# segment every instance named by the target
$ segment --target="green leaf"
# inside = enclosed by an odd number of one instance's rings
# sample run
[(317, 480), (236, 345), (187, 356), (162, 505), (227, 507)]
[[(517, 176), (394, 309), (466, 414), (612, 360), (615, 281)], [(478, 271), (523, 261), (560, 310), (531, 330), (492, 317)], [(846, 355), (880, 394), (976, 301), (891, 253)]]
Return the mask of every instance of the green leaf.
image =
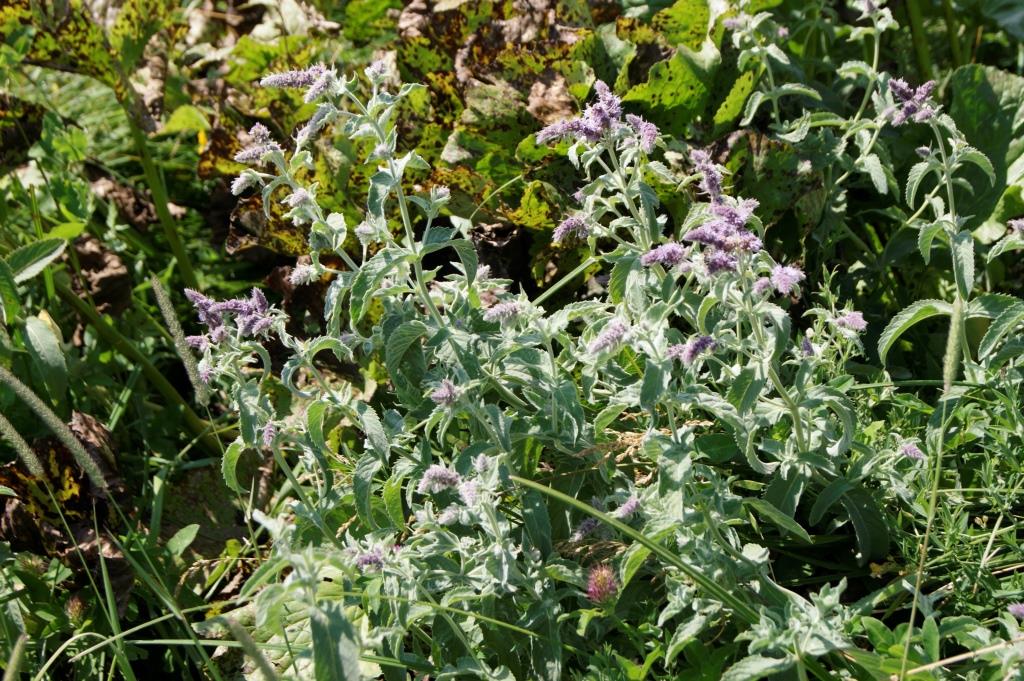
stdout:
[(0, 260), (0, 316), (5, 324), (11, 323), (18, 315), (21, 309), (17, 287), (13, 274), (10, 268), (4, 260)]
[(908, 174), (905, 194), (907, 205), (914, 209), (914, 206), (919, 186), (924, 177), (926, 177), (931, 169), (931, 165), (929, 161), (920, 161), (912, 167)]
[(623, 102), (641, 107), (649, 119), (665, 132), (676, 135), (684, 134), (686, 128), (705, 108), (709, 100), (714, 76), (714, 69), (700, 63), (700, 55), (681, 47), (671, 58), (654, 64), (649, 71), (646, 82), (635, 86), (623, 96)]
[(838, 478), (830, 483), (820, 492), (811, 508), (809, 515), (809, 521), (814, 525), (818, 524), (826, 512), (846, 493), (853, 488), (853, 484), (846, 478)]
[(887, 176), (880, 160), (878, 156), (874, 154), (869, 154), (860, 159), (861, 170), (869, 175), (877, 192), (883, 195), (887, 194), (888, 188)]
[(918, 248), (925, 264), (929, 264), (932, 246), (935, 237), (943, 233), (948, 222), (941, 220), (937, 220), (924, 226), (919, 230), (918, 237)]
[(171, 554), (176, 557), (180, 557), (196, 538), (200, 526), (197, 522), (181, 528), (166, 542), (166, 547)]
[(178, 107), (171, 115), (160, 132), (164, 134), (183, 132), (191, 132), (208, 131), (211, 127), (204, 114), (197, 107), (187, 104)]
[(971, 232), (967, 230), (963, 230), (954, 237), (951, 245), (954, 274), (961, 298), (968, 301), (974, 286), (975, 271), (974, 252), (974, 238)]
[(865, 489), (857, 488), (848, 492), (841, 497), (842, 503), (854, 527), (859, 551), (859, 563), (863, 565), (869, 560), (877, 559), (885, 557), (889, 544), (888, 528), (876, 501)]
[(542, 496), (534, 490), (527, 490), (522, 495), (522, 510), (524, 526), (533, 546), (540, 551), (542, 557), (548, 557), (553, 551), (551, 535), (552, 529), (548, 509)]
[(805, 529), (796, 521), (778, 509), (775, 505), (764, 499), (745, 498), (743, 504), (750, 507), (760, 516), (785, 532), (792, 535), (811, 545), (812, 539)]
[(983, 170), (987, 176), (991, 184), (995, 184), (997, 178), (991, 161), (981, 152), (973, 147), (968, 146), (959, 154), (959, 161), (974, 164)]
[(757, 364), (743, 368), (733, 381), (726, 398), (737, 410), (740, 414), (744, 414), (754, 406), (766, 384), (763, 367)]
[(360, 666), (360, 646), (356, 632), (345, 615), (342, 605), (339, 601), (321, 604), (311, 612), (310, 625), (312, 639), (314, 670), (314, 678), (318, 681), (360, 681), (362, 677)]
[(615, 263), (609, 276), (608, 286), (609, 298), (612, 303), (617, 304), (621, 303), (625, 296), (626, 292), (629, 275), (638, 265), (638, 257), (630, 255), (619, 259)]
[(662, 366), (648, 358), (642, 381), (640, 397), (640, 404), (642, 408), (653, 412), (658, 402), (667, 389), (671, 375), (663, 370)]
[(626, 587), (649, 556), (651, 553), (650, 549), (640, 544), (633, 544), (626, 552), (621, 562), (621, 580), (622, 588)]
[(405, 521), (404, 510), (402, 502), (402, 479), (393, 476), (386, 481), (382, 491), (382, 495), (387, 515), (397, 530), (402, 530), (405, 526)]
[(11, 271), (15, 282), (20, 283), (25, 281), (40, 273), (49, 264), (61, 256), (66, 247), (66, 241), (62, 239), (43, 239), (16, 249), (6, 256), (5, 260)]
[(937, 662), (940, 658), (940, 636), (939, 629), (934, 616), (929, 616), (924, 621), (921, 632), (922, 638), (922, 643), (928, 662)]
[(33, 316), (26, 319), (25, 326), (25, 343), (33, 362), (40, 372), (49, 395), (55, 402), (63, 401), (67, 388), (67, 369), (64, 355), (60, 340), (55, 334), (50, 325), (37, 317)]
[(1005, 336), (1016, 328), (1024, 319), (1024, 301), (1006, 308), (994, 319), (980, 343), (978, 349), (979, 359), (985, 359), (996, 347)]
[(241, 487), (237, 479), (237, 464), (239, 459), (245, 448), (242, 438), (238, 438), (229, 445), (224, 454), (222, 460), (222, 473), (226, 486), (230, 489), (240, 494), (245, 494), (246, 490)]
[(888, 352), (899, 337), (911, 327), (923, 320), (940, 315), (950, 315), (952, 310), (951, 305), (945, 301), (925, 299), (915, 302), (900, 312), (891, 320), (882, 333), (878, 342), (878, 351), (881, 362), (885, 363)]
[(774, 658), (758, 655), (751, 655), (731, 666), (721, 677), (720, 681), (754, 681), (783, 672), (793, 666), (793, 661), (791, 657), (779, 658)]
[(377, 253), (361, 267), (352, 284), (351, 297), (350, 316), (353, 324), (358, 323), (366, 313), (371, 297), (380, 289), (382, 281), (389, 275), (398, 263), (406, 259), (409, 255), (404, 251), (397, 251), (393, 249), (386, 249)]
[(366, 443), (382, 462), (386, 460), (390, 452), (390, 445), (380, 420), (374, 408), (365, 402), (356, 403), (356, 409), (359, 413), (361, 426), (366, 436)]
[(371, 501), (374, 477), (383, 465), (380, 459), (369, 453), (359, 459), (354, 472), (352, 482), (357, 514), (362, 522), (372, 529), (377, 527), (372, 515)]

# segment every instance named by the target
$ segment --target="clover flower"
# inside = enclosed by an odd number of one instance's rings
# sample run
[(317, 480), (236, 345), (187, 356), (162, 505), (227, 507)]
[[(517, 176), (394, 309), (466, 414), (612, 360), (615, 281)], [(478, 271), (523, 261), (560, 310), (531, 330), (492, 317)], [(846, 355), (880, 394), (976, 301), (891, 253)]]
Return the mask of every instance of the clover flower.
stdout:
[(668, 347), (667, 356), (671, 359), (677, 359), (685, 366), (689, 366), (693, 365), (699, 355), (705, 352), (714, 350), (717, 344), (711, 336), (697, 336), (690, 339), (685, 344), (678, 344)]
[(700, 173), (702, 177), (698, 185), (701, 191), (710, 198), (713, 203), (719, 201), (722, 193), (722, 176), (720, 168), (712, 161), (708, 152), (700, 149), (692, 149), (690, 155), (691, 160), (694, 164), (696, 172)]
[(577, 543), (581, 541), (600, 526), (600, 521), (593, 517), (588, 517), (581, 521), (574, 532), (570, 536), (570, 542)]
[(624, 338), (629, 330), (628, 325), (618, 319), (614, 319), (606, 324), (602, 330), (598, 335), (587, 347), (588, 353), (594, 355), (618, 345)]
[(900, 453), (904, 456), (916, 460), (923, 460), (925, 456), (924, 452), (913, 442), (905, 442), (900, 448)]
[(604, 563), (591, 568), (588, 579), (587, 588), (587, 597), (592, 601), (599, 604), (607, 602), (614, 598), (617, 593), (619, 588), (616, 576), (613, 569)]
[(419, 494), (436, 493), (458, 486), (461, 479), (457, 472), (441, 465), (434, 464), (428, 468), (416, 489)]
[(795, 267), (789, 266), (776, 265), (772, 270), (770, 277), (771, 283), (779, 294), (786, 295), (790, 293), (805, 277), (804, 273), (799, 269)]
[(640, 502), (637, 496), (631, 495), (615, 512), (615, 517), (622, 520), (630, 518), (638, 509), (640, 505)]
[(645, 153), (649, 154), (653, 151), (659, 132), (658, 128), (652, 123), (638, 116), (628, 113), (625, 117), (626, 121), (636, 134), (638, 143), (640, 147)]
[(436, 405), (449, 407), (455, 404), (458, 398), (459, 392), (457, 388), (453, 382), (447, 378), (442, 380), (438, 388), (430, 394), (430, 398)]
[(552, 238), (554, 242), (559, 243), (567, 240), (570, 238), (585, 239), (589, 234), (589, 230), (583, 217), (579, 215), (573, 215), (562, 221), (554, 231)]
[(641, 258), (641, 265), (646, 266), (658, 264), (668, 268), (678, 265), (684, 260), (687, 254), (687, 250), (679, 244), (674, 242), (670, 242), (661, 245), (644, 254)]
[(522, 306), (516, 301), (509, 301), (495, 304), (486, 310), (483, 316), (484, 320), (490, 322), (499, 321), (504, 322), (510, 320), (519, 315), (522, 311)]
[(900, 126), (912, 119), (918, 123), (924, 123), (933, 117), (938, 111), (927, 101), (936, 86), (936, 81), (929, 81), (915, 88), (911, 87), (905, 80), (896, 78), (889, 81), (889, 88), (897, 105), (886, 112), (887, 115), (894, 126)]
[(840, 316), (832, 320), (834, 325), (841, 329), (848, 330), (855, 332), (861, 332), (866, 329), (867, 324), (861, 312), (851, 310), (845, 312)]
[(597, 80), (594, 87), (598, 100), (586, 107), (581, 117), (557, 122), (542, 129), (536, 136), (537, 143), (541, 143), (573, 136), (577, 142), (596, 142), (619, 123), (622, 115), (621, 101), (608, 87), (603, 81)]
[(1011, 604), (1007, 607), (1007, 612), (1012, 616), (1018, 619), (1024, 619), (1024, 603), (1019, 602)]

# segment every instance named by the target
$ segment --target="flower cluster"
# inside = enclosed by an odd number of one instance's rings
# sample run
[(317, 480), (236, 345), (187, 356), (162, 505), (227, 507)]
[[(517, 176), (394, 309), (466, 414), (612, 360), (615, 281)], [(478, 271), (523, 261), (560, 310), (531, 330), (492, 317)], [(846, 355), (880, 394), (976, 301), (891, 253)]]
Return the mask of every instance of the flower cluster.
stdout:
[(423, 476), (416, 490), (421, 494), (436, 493), (449, 489), (457, 487), (462, 479), (457, 472), (441, 465), (436, 464), (429, 467)]
[(618, 319), (613, 319), (605, 325), (605, 326), (595, 339), (587, 346), (587, 350), (590, 354), (595, 355), (612, 348), (616, 346), (623, 341), (629, 330), (629, 326), (624, 322)]
[(678, 344), (668, 347), (667, 356), (671, 359), (679, 360), (685, 366), (691, 366), (702, 353), (714, 350), (717, 344), (711, 336), (695, 336), (683, 344)]
[(536, 134), (537, 143), (543, 143), (568, 137), (576, 138), (576, 141), (595, 143), (621, 122), (622, 112), (621, 100), (615, 95), (603, 81), (597, 80), (594, 86), (597, 97), (597, 101), (587, 106), (582, 116), (549, 125)]
[(657, 264), (667, 268), (673, 267), (680, 264), (686, 259), (687, 253), (687, 249), (675, 242), (668, 242), (656, 247), (641, 257), (641, 264), (644, 266), (649, 266)]
[(556, 228), (553, 233), (553, 241), (557, 243), (566, 241), (571, 238), (584, 239), (589, 235), (589, 230), (583, 217), (579, 215), (573, 215), (563, 220)]
[(590, 600), (599, 604), (603, 604), (608, 602), (613, 599), (618, 592), (619, 585), (613, 568), (606, 564), (601, 564), (591, 568), (588, 579), (587, 586), (587, 595)]
[(208, 332), (201, 336), (191, 336), (186, 339), (191, 346), (203, 350), (211, 343), (216, 344), (224, 340), (229, 332), (228, 322), (232, 320), (242, 337), (256, 337), (268, 330), (274, 323), (275, 317), (271, 312), (267, 299), (259, 289), (253, 288), (249, 299), (239, 298), (217, 302), (192, 289), (186, 289), (184, 293), (196, 309), (199, 320), (207, 326)]
[(937, 109), (928, 101), (932, 92), (936, 86), (936, 81), (929, 81), (915, 88), (911, 87), (905, 80), (896, 78), (889, 81), (889, 88), (897, 105), (886, 113), (894, 126), (900, 126), (910, 120), (920, 123), (926, 122), (937, 113)]
[[(256, 164), (264, 162), (267, 156), (275, 152), (282, 153), (282, 148), (272, 137), (268, 128), (260, 123), (256, 123), (250, 129), (248, 133), (250, 140), (248, 144), (233, 157), (236, 162), (248, 164)], [(240, 194), (252, 184), (252, 179), (241, 179), (248, 176), (244, 175), (235, 180), (232, 186), (232, 192), (236, 195)]]

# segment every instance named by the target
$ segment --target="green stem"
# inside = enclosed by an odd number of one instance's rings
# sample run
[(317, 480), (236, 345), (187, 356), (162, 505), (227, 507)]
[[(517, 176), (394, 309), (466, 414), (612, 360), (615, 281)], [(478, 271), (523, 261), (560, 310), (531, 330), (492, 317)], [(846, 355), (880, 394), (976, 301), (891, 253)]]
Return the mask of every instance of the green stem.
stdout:
[(958, 28), (950, 0), (942, 0), (944, 16), (948, 35), (953, 62), (955, 67), (961, 66), (965, 63), (958, 35)]
[(539, 295), (533, 302), (534, 306), (539, 306), (545, 300), (556, 292), (570, 281), (584, 272), (585, 270), (598, 261), (597, 257), (591, 255), (579, 265)]
[(128, 125), (148, 184), (150, 188), (156, 213), (172, 252), (180, 269), (182, 280), (187, 287), (198, 288), (196, 276), (178, 233), (174, 220), (169, 211), (167, 190), (162, 177), (158, 171), (148, 148), (147, 139), (131, 115), (128, 115)]
[(925, 32), (921, 7), (918, 0), (906, 0), (906, 6), (916, 60), (922, 80), (931, 80), (933, 76), (932, 59)]
[(952, 304), (952, 311), (943, 364), (943, 386), (944, 394), (948, 394), (957, 377), (961, 354), (960, 350), (961, 336), (964, 331), (963, 301), (958, 292)]

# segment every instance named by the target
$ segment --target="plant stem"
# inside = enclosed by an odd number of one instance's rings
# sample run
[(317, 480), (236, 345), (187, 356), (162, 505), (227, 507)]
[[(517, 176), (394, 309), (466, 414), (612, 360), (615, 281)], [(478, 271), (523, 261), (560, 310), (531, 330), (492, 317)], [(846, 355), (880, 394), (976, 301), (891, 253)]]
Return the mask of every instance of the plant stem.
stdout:
[(961, 66), (965, 63), (958, 35), (958, 27), (955, 18), (950, 0), (942, 0), (943, 10), (953, 62), (955, 67)]
[(906, 6), (916, 60), (922, 80), (931, 80), (933, 72), (930, 50), (925, 33), (921, 8), (917, 0), (906, 0)]

